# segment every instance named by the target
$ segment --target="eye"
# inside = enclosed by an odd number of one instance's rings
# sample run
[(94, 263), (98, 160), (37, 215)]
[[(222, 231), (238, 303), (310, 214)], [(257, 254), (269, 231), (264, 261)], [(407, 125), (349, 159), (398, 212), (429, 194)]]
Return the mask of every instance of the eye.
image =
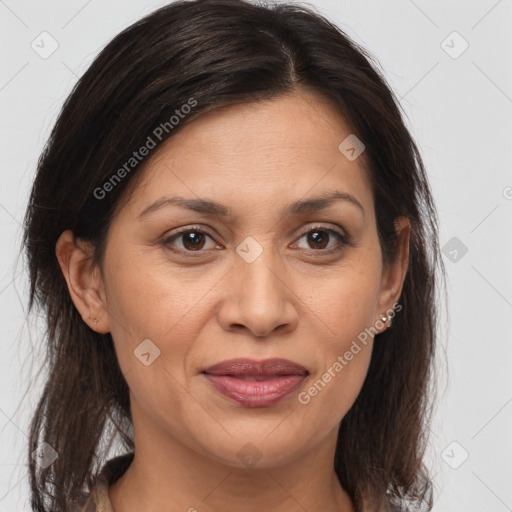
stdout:
[[(302, 234), (299, 240), (305, 238), (307, 244), (311, 247), (299, 247), (299, 248), (316, 252), (329, 253), (338, 251), (343, 249), (345, 245), (350, 245), (348, 237), (344, 234), (336, 230), (320, 226), (315, 226), (315, 227)], [(328, 247), (333, 240), (339, 242), (333, 246)]]
[(209, 249), (214, 249), (219, 247), (210, 235), (204, 231), (195, 227), (186, 227), (173, 234), (172, 236), (168, 237), (163, 240), (163, 245), (175, 245), (175, 241), (181, 242), (181, 248), (178, 244), (178, 252), (186, 253), (187, 252), (203, 252), (200, 250), (204, 249), (208, 238), (214, 243)]
[[(176, 252), (189, 256), (195, 256), (197, 252), (197, 256), (209, 249), (219, 249), (221, 248), (206, 231), (194, 226), (190, 226), (181, 229), (176, 232), (162, 241), (162, 245), (178, 247)], [(299, 249), (306, 250), (323, 254), (328, 254), (342, 250), (346, 246), (351, 244), (347, 236), (339, 231), (321, 226), (315, 226), (302, 234), (299, 240), (305, 239), (309, 247), (298, 247)], [(211, 242), (211, 246), (207, 247), (208, 238)], [(336, 240), (339, 243), (333, 245)]]

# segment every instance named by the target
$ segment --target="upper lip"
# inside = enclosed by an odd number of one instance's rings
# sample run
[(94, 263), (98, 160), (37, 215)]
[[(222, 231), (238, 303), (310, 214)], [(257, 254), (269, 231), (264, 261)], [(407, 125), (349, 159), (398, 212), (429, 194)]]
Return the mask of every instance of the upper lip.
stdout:
[(308, 371), (303, 366), (288, 360), (280, 358), (275, 358), (263, 360), (257, 360), (242, 358), (223, 361), (207, 368), (203, 370), (203, 373), (216, 376), (271, 376), (294, 375), (307, 375)]

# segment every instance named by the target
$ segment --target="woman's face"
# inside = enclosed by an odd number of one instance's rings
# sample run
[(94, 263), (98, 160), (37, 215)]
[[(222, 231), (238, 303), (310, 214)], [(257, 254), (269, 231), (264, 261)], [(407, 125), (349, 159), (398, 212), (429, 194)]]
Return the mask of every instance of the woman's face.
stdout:
[[(374, 332), (384, 330), (380, 314), (391, 311), (400, 294), (407, 262), (408, 222), (398, 223), (402, 237), (401, 256), (393, 266), (383, 267), (370, 184), (362, 154), (357, 158), (342, 142), (352, 133), (341, 117), (318, 96), (302, 91), (265, 102), (229, 107), (203, 116), (182, 129), (153, 154), (127, 203), (120, 210), (111, 223), (98, 293), (104, 309), (103, 314), (81, 305), (83, 318), (98, 317), (97, 331), (111, 332), (121, 368), (129, 385), (135, 432), (176, 441), (202, 455), (239, 467), (256, 458), (260, 468), (291, 461), (326, 440), (335, 441), (338, 425), (359, 394), (369, 366)], [(263, 366), (237, 366), (218, 370), (221, 376), (209, 377), (203, 371), (219, 363), (243, 358), (258, 362), (274, 358), (285, 359), (305, 369), (302, 373), (279, 365), (263, 375)], [(227, 376), (241, 370), (243, 375)]]

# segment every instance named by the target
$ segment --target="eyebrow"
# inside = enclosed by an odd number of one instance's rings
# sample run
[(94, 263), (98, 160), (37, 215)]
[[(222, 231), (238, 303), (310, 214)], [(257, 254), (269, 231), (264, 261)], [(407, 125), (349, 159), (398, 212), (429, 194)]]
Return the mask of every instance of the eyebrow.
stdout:
[[(214, 217), (227, 218), (233, 218), (234, 216), (230, 208), (214, 201), (203, 199), (189, 199), (178, 196), (169, 197), (165, 196), (159, 199), (148, 206), (137, 216), (137, 220), (141, 220), (149, 214), (158, 210), (165, 206), (174, 205), (191, 210), (196, 212)], [(360, 209), (364, 219), (365, 211), (361, 203), (352, 195), (346, 192), (332, 191), (313, 198), (296, 201), (290, 204), (282, 211), (281, 216), (293, 215), (297, 215), (314, 212), (327, 208), (337, 201), (344, 201), (355, 206)]]

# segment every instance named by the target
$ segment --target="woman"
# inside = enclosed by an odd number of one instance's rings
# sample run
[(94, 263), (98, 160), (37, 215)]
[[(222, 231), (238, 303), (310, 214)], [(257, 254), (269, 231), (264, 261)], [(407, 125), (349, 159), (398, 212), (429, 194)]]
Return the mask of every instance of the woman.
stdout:
[[(404, 511), (411, 502), (431, 509), (431, 484), (422, 460), (432, 396), (430, 389), (435, 342), (438, 247), (436, 214), (419, 151), (404, 124), (395, 97), (364, 51), (333, 25), (310, 9), (291, 5), (262, 6), (238, 0), (172, 2), (126, 29), (104, 48), (66, 101), (40, 161), (24, 223), (31, 282), (30, 307), (39, 302), (46, 312), (49, 377), (31, 425), (29, 454), (33, 510), (92, 510), (303, 511)], [(125, 454), (106, 460), (115, 440), (121, 440)]]

